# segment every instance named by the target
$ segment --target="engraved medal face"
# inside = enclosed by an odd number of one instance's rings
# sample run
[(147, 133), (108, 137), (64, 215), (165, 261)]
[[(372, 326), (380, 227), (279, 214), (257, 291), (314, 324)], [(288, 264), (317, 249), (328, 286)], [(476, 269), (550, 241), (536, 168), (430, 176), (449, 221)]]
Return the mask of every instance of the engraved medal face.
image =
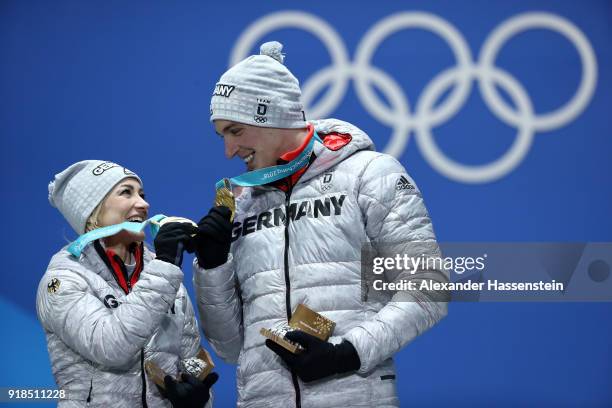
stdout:
[[(196, 377), (202, 382), (214, 368), (215, 366), (208, 352), (204, 349), (201, 346), (196, 356), (190, 358), (184, 359), (179, 362), (180, 371), (191, 374)], [(150, 379), (161, 388), (165, 390), (164, 378), (168, 374), (163, 370), (152, 360), (147, 360), (144, 365), (146, 371)]]
[(213, 369), (215, 365), (210, 356), (208, 352), (205, 349), (201, 348), (195, 357), (184, 359), (180, 361), (180, 365), (181, 371), (186, 372), (196, 377), (201, 380), (204, 380)]
[(318, 338), (324, 341), (327, 341), (331, 335), (335, 327), (335, 322), (312, 310), (303, 304), (299, 304), (293, 314), (289, 324), (293, 328), (301, 330)]
[(289, 331), (296, 330), (300, 330), (316, 337), (323, 341), (327, 341), (333, 332), (336, 323), (320, 314), (310, 309), (303, 304), (299, 304), (293, 314), (289, 322), (280, 326), (271, 329), (265, 328), (260, 328), (260, 334), (291, 352), (295, 354), (299, 353), (303, 350), (302, 346), (287, 339), (285, 336)]
[(207, 365), (204, 361), (197, 358), (186, 359), (181, 361), (183, 370), (184, 371), (196, 377), (198, 377), (203, 372)]
[(290, 331), (295, 330), (288, 325), (282, 326), (270, 329), (264, 328), (260, 328), (260, 334), (276, 343), (292, 353), (297, 354), (303, 351), (305, 349), (299, 344), (286, 339), (285, 335)]
[(231, 213), (231, 221), (233, 222), (236, 210), (235, 199), (234, 195), (232, 192), (232, 187), (230, 181), (226, 178), (222, 180), (224, 181), (224, 186), (218, 189), (217, 188), (215, 199), (215, 206), (224, 206), (230, 209)]

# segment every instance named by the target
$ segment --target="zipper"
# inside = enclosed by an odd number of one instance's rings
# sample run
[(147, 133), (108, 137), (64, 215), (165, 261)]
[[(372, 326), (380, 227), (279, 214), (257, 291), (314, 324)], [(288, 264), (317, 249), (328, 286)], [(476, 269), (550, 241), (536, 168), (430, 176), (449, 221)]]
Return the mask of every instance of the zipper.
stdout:
[[(292, 186), (287, 179), (287, 185), (288, 189), (285, 193), (285, 228), (284, 235), (285, 239), (284, 258), (284, 271), (286, 291), (286, 306), (287, 322), (291, 319), (292, 314), (291, 307), (290, 287), (289, 266), (288, 256), (289, 246), (290, 201), (290, 198), (292, 190)], [(296, 408), (301, 408), (301, 397), (299, 384), (297, 375), (294, 370), (291, 370), (292, 379), (295, 391)]]
[(284, 271), (286, 291), (286, 313), (288, 322), (291, 318), (292, 314), (291, 308), (289, 267), (288, 257), (289, 245), (289, 233), (290, 213), (289, 215), (290, 207), (290, 200), (291, 188), (285, 194), (285, 227), (284, 236), (285, 240), (284, 255)]
[[(110, 270), (112, 275), (120, 288), (127, 294), (131, 293), (132, 285), (126, 269), (125, 265), (119, 256), (115, 254), (115, 262), (119, 267), (125, 282), (127, 290), (124, 289), (118, 279), (112, 264), (108, 258), (106, 252), (98, 240), (94, 241), (95, 248), (101, 258)], [(141, 351), (141, 371), (142, 387), (141, 400), (143, 408), (148, 408), (146, 400), (146, 379), (144, 365), (144, 347)], [(91, 382), (89, 393), (87, 400), (88, 406), (91, 399), (92, 388), (93, 384)], [(142, 266), (144, 259), (144, 251), (142, 251), (140, 261)], [(137, 273), (137, 268), (136, 268), (133, 273)]]
[(87, 405), (88, 407), (91, 401), (91, 397), (93, 386), (93, 379), (94, 378), (90, 379), (90, 387), (87, 399), (86, 398)]
[[(142, 348), (140, 353), (141, 375), (142, 386), (141, 397), (142, 408), (148, 408), (146, 397), (146, 389), (147, 391), (146, 382), (146, 378), (144, 364), (144, 348)], [(130, 281), (127, 275), (127, 271), (123, 263), (119, 263), (122, 272), (125, 278), (128, 291), (127, 294), (131, 293), (132, 286)]]
[(144, 365), (144, 349), (141, 349), (141, 369), (142, 389), (141, 399), (142, 401), (142, 406), (143, 408), (147, 408), (146, 393), (146, 381)]

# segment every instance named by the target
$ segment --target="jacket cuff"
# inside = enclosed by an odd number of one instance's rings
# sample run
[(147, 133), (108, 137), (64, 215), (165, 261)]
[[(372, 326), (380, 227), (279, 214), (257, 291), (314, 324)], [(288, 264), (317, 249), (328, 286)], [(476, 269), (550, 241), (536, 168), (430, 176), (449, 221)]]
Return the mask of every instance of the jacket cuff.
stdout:
[(360, 374), (364, 374), (371, 370), (375, 364), (373, 364), (372, 357), (368, 352), (369, 348), (372, 347), (372, 339), (370, 338), (368, 333), (364, 328), (357, 326), (352, 329), (342, 337), (353, 346), (360, 360), (360, 366), (357, 371)]
[(160, 277), (168, 281), (170, 285), (174, 290), (175, 294), (178, 292), (184, 276), (181, 268), (171, 263), (166, 262), (158, 259), (153, 259), (143, 268), (143, 273)]
[(200, 266), (196, 258), (194, 258), (193, 265), (193, 276), (194, 286), (203, 288), (208, 287), (222, 287), (231, 282), (232, 287), (234, 278), (232, 265), (233, 263), (233, 257), (231, 253), (229, 253), (227, 262), (217, 267), (209, 269), (205, 269)]
[(345, 340), (339, 344), (334, 346), (336, 351), (335, 356), (335, 360), (336, 372), (339, 374), (355, 371), (359, 369), (361, 365), (361, 361), (357, 352), (353, 345), (349, 341)]

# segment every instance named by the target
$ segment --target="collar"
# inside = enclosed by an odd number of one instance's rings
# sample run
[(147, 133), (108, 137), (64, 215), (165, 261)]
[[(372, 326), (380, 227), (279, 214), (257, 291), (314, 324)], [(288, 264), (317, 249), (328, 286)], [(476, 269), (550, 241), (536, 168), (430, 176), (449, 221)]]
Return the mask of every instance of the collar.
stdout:
[[(306, 171), (314, 159), (315, 158), (314, 151), (311, 156), (310, 161), (307, 165), (293, 174), (270, 184), (273, 186), (286, 192), (296, 184), (299, 179)], [(309, 123), (307, 129), (308, 129), (308, 133), (301, 145), (297, 148), (281, 155), (276, 164), (285, 164), (296, 158), (307, 146), (314, 135), (314, 125)]]
[(131, 276), (128, 276), (126, 268), (121, 258), (110, 249), (104, 248), (99, 239), (94, 242), (94, 248), (109, 269), (115, 280), (124, 292), (126, 294), (130, 293), (133, 286), (138, 280), (144, 265), (144, 248), (143, 244), (134, 243), (130, 246), (129, 250), (133, 255), (136, 261), (136, 264)]
[[(306, 147), (310, 141), (314, 134), (314, 126), (309, 123), (307, 127), (308, 131), (308, 135), (304, 139), (304, 140), (300, 146), (294, 150), (287, 152), (280, 156), (280, 161), (287, 162), (287, 163), (296, 158)], [(278, 164), (284, 164), (283, 162)]]

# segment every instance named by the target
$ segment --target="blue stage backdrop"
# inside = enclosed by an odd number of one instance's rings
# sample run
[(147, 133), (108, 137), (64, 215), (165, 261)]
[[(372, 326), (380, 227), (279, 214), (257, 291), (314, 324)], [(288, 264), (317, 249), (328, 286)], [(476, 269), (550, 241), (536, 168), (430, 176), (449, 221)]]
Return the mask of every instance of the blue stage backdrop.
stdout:
[[(309, 118), (336, 117), (355, 123), (370, 135), (379, 149), (397, 156), (422, 189), (439, 241), (612, 241), (612, 119), (612, 3), (608, 1), (390, 1), (360, 2), (315, 0), (289, 4), (283, 1), (206, 2), (128, 1), (4, 1), (0, 5), (0, 92), (2, 255), (4, 262), (0, 292), (2, 322), (0, 387), (54, 387), (42, 329), (35, 316), (35, 290), (52, 254), (76, 235), (47, 200), (47, 185), (53, 175), (79, 159), (105, 159), (123, 164), (142, 176), (152, 212), (199, 218), (211, 207), (215, 180), (243, 172), (243, 163), (224, 159), (222, 142), (208, 121), (209, 101), (216, 80), (229, 65), (258, 50), (259, 43), (275, 39), (285, 44), (286, 64), (300, 79)], [(603, 303), (452, 303), (447, 319), (397, 354), (399, 393), (403, 406), (612, 406), (611, 304)], [(216, 360), (221, 378), (215, 387), (217, 406), (235, 406), (235, 368)], [(190, 260), (184, 262), (185, 280), (192, 294)]]

